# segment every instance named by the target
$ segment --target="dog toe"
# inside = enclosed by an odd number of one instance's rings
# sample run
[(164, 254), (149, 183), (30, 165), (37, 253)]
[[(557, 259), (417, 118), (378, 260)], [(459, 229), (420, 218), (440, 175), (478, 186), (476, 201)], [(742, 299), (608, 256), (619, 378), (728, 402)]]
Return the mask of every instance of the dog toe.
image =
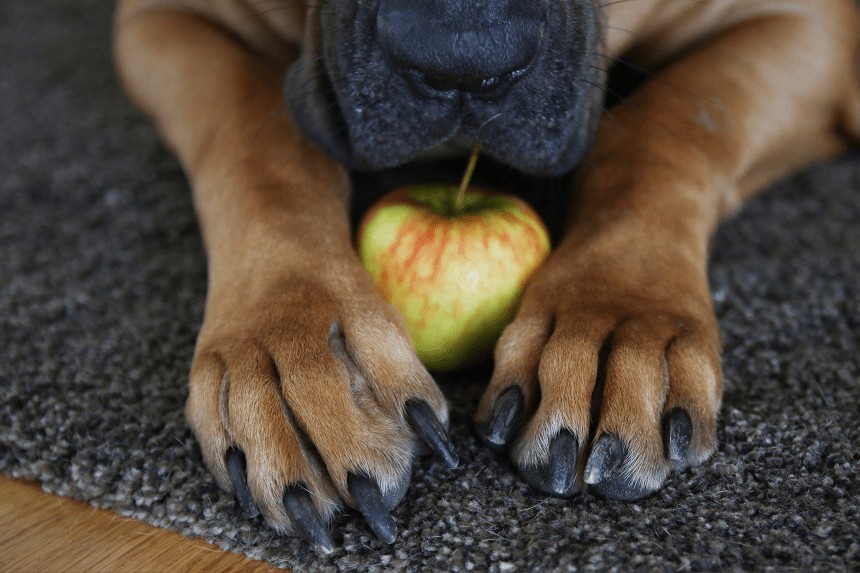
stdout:
[(494, 449), (501, 450), (507, 445), (514, 432), (517, 420), (524, 407), (524, 400), (522, 391), (518, 386), (514, 385), (503, 391), (495, 401), (489, 420), (484, 424), (479, 425), (478, 431), (485, 443)]
[[(657, 489), (646, 480), (642, 480), (635, 471), (624, 471), (627, 454), (627, 449), (618, 437), (608, 434), (604, 434), (594, 443), (584, 471), (584, 481), (592, 490), (603, 498), (622, 501), (634, 501), (648, 496)], [(662, 482), (662, 477), (657, 477), (658, 482)]]
[(405, 407), (406, 417), (410, 426), (436, 456), (451, 469), (455, 469), (459, 465), (459, 460), (453, 448), (446, 430), (438, 418), (427, 403), (419, 400), (411, 400), (406, 402)]
[(308, 541), (321, 553), (328, 554), (333, 552), (334, 546), (328, 530), (312, 501), (306, 485), (302, 484), (293, 484), (284, 489), (282, 501), (287, 516), (290, 520)]
[(207, 464), (221, 487), (233, 493), (239, 506), (249, 518), (261, 514), (269, 524), (279, 531), (301, 529), (291, 519), (282, 502), (282, 491), (291, 484), (302, 483), (312, 492), (317, 512), (326, 520), (331, 517), (339, 504), (335, 489), (327, 478), (324, 468), (312, 451), (308, 451), (289, 411), (278, 390), (270, 355), (258, 345), (250, 341), (234, 342), (218, 351), (209, 349), (199, 353), (192, 370), (191, 391), (186, 408), (188, 420), (197, 437)]
[(664, 438), (666, 445), (667, 456), (673, 467), (677, 471), (684, 469), (688, 463), (690, 452), (691, 439), (693, 430), (691, 418), (687, 412), (681, 408), (673, 408), (665, 418), (664, 427)]
[(355, 503), (368, 525), (378, 538), (388, 545), (394, 542), (397, 533), (396, 526), (390, 512), (390, 504), (386, 502), (378, 484), (371, 478), (358, 474), (350, 474), (347, 481), (349, 491)]
[(533, 465), (522, 465), (518, 468), (521, 476), (531, 487), (543, 493), (561, 498), (572, 497), (581, 492), (581, 486), (577, 478), (577, 465), (579, 450), (578, 440), (574, 434), (567, 429), (563, 429), (550, 441), (548, 458), (545, 464)]
[(625, 449), (623, 445), (617, 437), (608, 434), (601, 437), (594, 445), (589, 456), (587, 464), (584, 471), (584, 480), (586, 484), (593, 485), (600, 484), (613, 475), (625, 456)]
[(246, 472), (247, 462), (244, 454), (236, 448), (232, 447), (227, 450), (225, 458), (225, 462), (229, 478), (232, 485), (236, 499), (242, 509), (248, 518), (253, 519), (259, 515), (259, 511), (253, 501), (251, 493), (247, 483)]

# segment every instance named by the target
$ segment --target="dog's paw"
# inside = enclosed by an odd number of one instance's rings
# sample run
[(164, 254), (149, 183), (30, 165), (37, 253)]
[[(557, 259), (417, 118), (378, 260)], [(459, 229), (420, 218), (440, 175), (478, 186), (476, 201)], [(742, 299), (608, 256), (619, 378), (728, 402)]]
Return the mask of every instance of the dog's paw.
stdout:
[(220, 486), (233, 493), (248, 516), (262, 515), (278, 531), (295, 531), (304, 535), (323, 553), (335, 548), (327, 524), (342, 501), (361, 512), (373, 532), (383, 541), (391, 544), (397, 533), (390, 511), (400, 502), (410, 482), (413, 458), (418, 450), (428, 447), (452, 469), (458, 462), (447, 436), (447, 407), (440, 391), (415, 355), (397, 315), (368, 288), (341, 287), (336, 297), (332, 286), (306, 281), (284, 281), (262, 293), (230, 291), (230, 296), (222, 298), (214, 288), (211, 293), (192, 368), (186, 414), (208, 466)]
[(613, 259), (585, 260), (561, 253), (537, 276), (526, 294), (518, 318), (506, 329), (497, 346), (495, 372), (476, 414), (476, 428), (490, 446), (510, 449), (511, 458), (522, 477), (537, 490), (555, 496), (570, 497), (588, 488), (605, 498), (630, 501), (645, 497), (660, 488), (668, 474), (702, 462), (714, 451), (716, 419), (722, 392), (719, 333), (702, 269), (667, 251), (657, 258), (635, 266), (623, 252)]

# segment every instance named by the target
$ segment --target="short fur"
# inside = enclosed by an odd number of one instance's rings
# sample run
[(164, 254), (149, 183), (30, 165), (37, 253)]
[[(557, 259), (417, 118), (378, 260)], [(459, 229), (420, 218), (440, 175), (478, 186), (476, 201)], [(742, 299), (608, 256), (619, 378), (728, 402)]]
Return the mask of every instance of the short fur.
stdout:
[[(328, 517), (343, 501), (354, 506), (346, 481), (351, 471), (376, 479), (390, 507), (403, 497), (416, 447), (402, 408), (407, 399), (422, 398), (446, 421), (445, 399), (412, 351), (401, 316), (381, 299), (352, 251), (348, 212), (349, 184), (346, 167), (373, 168), (407, 161), (452, 138), (463, 145), (477, 141), (495, 158), (532, 173), (559, 173), (578, 164), (569, 229), (528, 288), (520, 312), (496, 346), (494, 374), (475, 418), (486, 425), (498, 395), (515, 384), (526, 403), (510, 455), (524, 477), (540, 489), (553, 438), (562, 428), (572, 432), (579, 447), (579, 484), (591, 443), (605, 434), (619, 438), (626, 452), (618, 472), (589, 486), (608, 498), (634, 499), (657, 490), (671, 470), (703, 462), (716, 448), (715, 428), (721, 397), (720, 340), (706, 275), (709, 242), (719, 222), (769, 182), (809, 163), (841, 152), (860, 129), (857, 71), (858, 17), (853, 0), (630, 0), (626, 1), (546, 0), (545, 49), (530, 72), (501, 99), (473, 99), (461, 108), (444, 97), (421, 96), (382, 52), (372, 28), (376, 1), (337, 0), (261, 2), (226, 0), (122, 0), (116, 15), (115, 61), (129, 94), (157, 125), (189, 175), (208, 255), (210, 279), (205, 315), (191, 372), (187, 416), (217, 483), (230, 490), (224, 455), (231, 446), (245, 452), (250, 494), (271, 525), (284, 530), (291, 524), (280, 500), (286, 486), (300, 482), (308, 487), (319, 512)], [(606, 67), (619, 57), (659, 72), (597, 121)], [(503, 27), (503, 11), (492, 1), (485, 21), (464, 0), (427, 0), (442, 24), (454, 26), (470, 19)], [(684, 408), (692, 423), (691, 444), (682, 460), (666, 458), (662, 421), (674, 408)], [(596, 419), (592, 419), (592, 394), (599, 378), (603, 392)], [(483, 41), (493, 53), (507, 45), (494, 36)], [(456, 52), (441, 50), (441, 66), (459, 60)]]

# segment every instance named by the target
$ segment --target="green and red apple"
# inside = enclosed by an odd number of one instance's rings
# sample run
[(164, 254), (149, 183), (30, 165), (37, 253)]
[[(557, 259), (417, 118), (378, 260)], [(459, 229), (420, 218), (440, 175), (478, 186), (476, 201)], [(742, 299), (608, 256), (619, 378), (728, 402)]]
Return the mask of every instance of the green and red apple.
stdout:
[(503, 329), (514, 317), (527, 282), (550, 252), (550, 237), (540, 218), (526, 202), (514, 196), (468, 187), (468, 176), (461, 185), (422, 185), (400, 188), (386, 195), (367, 212), (360, 225), (357, 237), (358, 255), (384, 297), (402, 313), (418, 356), (429, 369), (441, 371), (453, 370), (481, 360), (491, 351)]

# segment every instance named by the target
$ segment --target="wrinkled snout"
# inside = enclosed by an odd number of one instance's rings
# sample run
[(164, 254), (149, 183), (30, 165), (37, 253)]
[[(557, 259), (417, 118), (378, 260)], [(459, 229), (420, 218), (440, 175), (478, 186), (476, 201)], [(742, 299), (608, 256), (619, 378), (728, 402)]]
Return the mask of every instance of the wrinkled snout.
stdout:
[(394, 69), (406, 76), (420, 87), (444, 92), (453, 91), (490, 95), (502, 86), (509, 85), (526, 75), (539, 50), (544, 34), (546, 19), (545, 4), (540, 0), (488, 0), (480, 2), (468, 0), (380, 0), (376, 22), (377, 42)]

